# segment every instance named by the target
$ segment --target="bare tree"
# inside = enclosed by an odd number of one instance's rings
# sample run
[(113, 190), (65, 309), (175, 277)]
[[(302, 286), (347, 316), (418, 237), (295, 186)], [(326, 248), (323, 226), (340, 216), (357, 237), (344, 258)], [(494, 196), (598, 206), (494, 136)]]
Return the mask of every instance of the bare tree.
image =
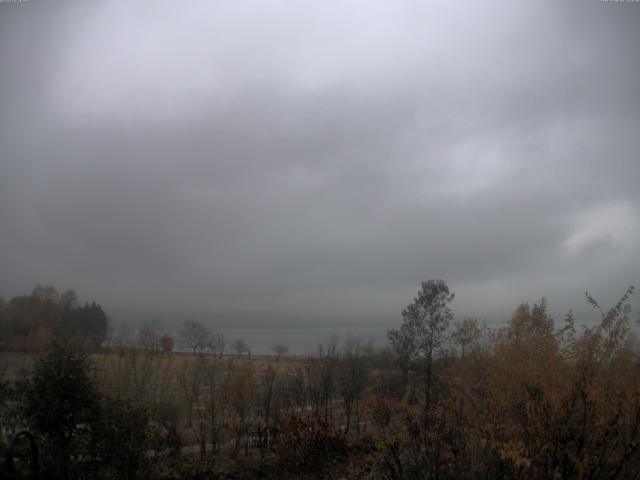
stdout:
[(449, 288), (443, 280), (430, 280), (422, 283), (420, 291), (412, 304), (408, 305), (402, 313), (403, 323), (399, 328), (389, 330), (387, 335), (393, 349), (399, 355), (404, 371), (413, 370), (421, 379), (424, 390), (424, 423), (428, 423), (428, 413), (432, 403), (433, 377), (433, 363), (434, 357), (443, 351), (446, 338), (446, 332), (453, 315), (448, 305), (454, 299), (454, 294), (449, 292)]
[(373, 349), (373, 340), (365, 341), (361, 338), (350, 335), (346, 339), (341, 358), (341, 367), (340, 377), (338, 383), (338, 389), (342, 399), (346, 417), (345, 432), (349, 432), (350, 430), (353, 417), (355, 416), (356, 427), (359, 433), (360, 427), (360, 403), (369, 379), (369, 363), (368, 361)]
[(199, 356), (198, 361), (198, 368), (200, 372), (201, 386), (200, 404), (202, 408), (198, 408), (199, 429), (201, 448), (201, 454), (204, 455), (206, 448), (206, 439), (208, 438), (214, 452), (222, 442), (222, 432), (227, 422), (228, 409), (226, 407), (225, 394), (230, 377), (229, 372), (233, 370), (232, 362), (226, 363), (220, 359), (212, 356)]
[(237, 339), (232, 343), (232, 347), (234, 351), (235, 351), (237, 355), (241, 355), (246, 352), (250, 353), (250, 349), (246, 342), (242, 339)]
[(220, 332), (216, 332), (211, 335), (208, 348), (211, 352), (211, 353), (219, 355), (221, 357), (223, 356), (226, 345), (226, 339), (224, 335)]
[(136, 346), (143, 349), (154, 352), (160, 351), (161, 346), (162, 328), (159, 320), (152, 320), (150, 321), (145, 321), (139, 329), (136, 336)]
[(336, 388), (338, 364), (338, 344), (337, 337), (333, 336), (327, 343), (327, 346), (319, 345), (317, 351), (317, 356), (309, 360), (305, 367), (307, 392), (313, 413), (318, 420), (329, 422), (333, 415), (332, 405), (336, 392)]
[(154, 412), (159, 402), (167, 402), (173, 390), (171, 386), (174, 381), (174, 371), (171, 357), (157, 354), (162, 331), (159, 322), (147, 322), (136, 332), (129, 328), (121, 328), (117, 341), (120, 346), (118, 355), (98, 357), (102, 368), (97, 369), (102, 378), (102, 382), (111, 390), (120, 395), (131, 396), (143, 400)]
[(185, 320), (179, 332), (179, 339), (182, 347), (192, 351), (193, 354), (201, 353), (210, 346), (212, 334), (208, 328), (200, 322), (193, 320)]
[(278, 359), (282, 356), (286, 355), (289, 351), (289, 346), (285, 344), (280, 343), (273, 345), (270, 349), (277, 355)]
[(203, 374), (203, 369), (199, 368), (197, 359), (186, 357), (182, 357), (182, 362), (177, 373), (177, 381), (182, 394), (183, 399), (186, 412), (187, 423), (188, 427), (192, 427), (193, 411), (198, 401), (202, 391), (204, 381)]
[(232, 454), (232, 458), (236, 461), (241, 447), (244, 443), (245, 451), (246, 456), (248, 453), (248, 437), (255, 417), (253, 409), (256, 384), (254, 376), (255, 372), (254, 367), (248, 363), (236, 364), (230, 373), (231, 377), (227, 385), (226, 400), (227, 407), (230, 412), (229, 425), (235, 440)]
[(258, 430), (258, 435), (260, 439), (260, 447), (261, 459), (264, 459), (266, 452), (269, 447), (273, 434), (272, 432), (279, 416), (284, 396), (280, 389), (279, 375), (275, 369), (270, 365), (266, 370), (258, 374), (259, 378), (258, 391), (256, 396), (257, 408), (257, 414), (259, 415)]

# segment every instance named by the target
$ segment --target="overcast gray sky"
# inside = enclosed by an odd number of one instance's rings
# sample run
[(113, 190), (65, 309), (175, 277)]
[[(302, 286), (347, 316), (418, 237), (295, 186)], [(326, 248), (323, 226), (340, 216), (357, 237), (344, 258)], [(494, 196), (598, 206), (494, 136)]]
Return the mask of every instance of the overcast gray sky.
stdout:
[(586, 288), (608, 305), (640, 279), (640, 4), (593, 1), (492, 2), (356, 1), (42, 2), (0, 3), (0, 294), (7, 297), (30, 291), (37, 282), (75, 289), (82, 299), (96, 299), (109, 311), (199, 312), (204, 319), (237, 319), (239, 325), (394, 325), (424, 279), (444, 278), (456, 293), (455, 314), (497, 320), (507, 318), (518, 303), (547, 296), (553, 313), (559, 316), (572, 307), (582, 312)]

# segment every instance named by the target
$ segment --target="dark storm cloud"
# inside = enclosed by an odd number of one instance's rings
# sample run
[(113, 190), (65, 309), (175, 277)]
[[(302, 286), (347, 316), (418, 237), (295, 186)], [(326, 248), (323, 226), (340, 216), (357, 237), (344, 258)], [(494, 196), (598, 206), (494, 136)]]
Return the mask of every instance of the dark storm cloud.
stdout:
[(423, 279), (443, 276), (458, 294), (456, 313), (503, 319), (517, 303), (547, 295), (556, 313), (579, 305), (585, 287), (609, 301), (637, 279), (639, 263), (634, 251), (640, 232), (638, 204), (640, 97), (637, 87), (640, 8), (637, 4), (547, 3), (523, 8), (508, 2), (488, 2), (481, 5), (349, 2), (332, 5), (263, 3), (161, 3), (152, 14), (145, 5), (119, 1), (99, 5), (26, 3), (0, 5), (0, 129), (0, 291), (7, 296), (29, 290), (37, 282), (53, 283), (115, 307), (209, 311), (257, 325), (281, 317), (305, 326), (324, 320), (391, 324)]

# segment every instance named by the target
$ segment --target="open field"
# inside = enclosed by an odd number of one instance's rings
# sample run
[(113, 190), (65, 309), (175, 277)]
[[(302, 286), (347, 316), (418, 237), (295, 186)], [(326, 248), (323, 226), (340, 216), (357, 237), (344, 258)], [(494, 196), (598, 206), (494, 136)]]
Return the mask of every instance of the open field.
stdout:
[[(145, 356), (153, 362), (173, 369), (185, 363), (190, 364), (204, 357), (218, 364), (225, 364), (229, 363), (251, 365), (259, 369), (270, 367), (279, 369), (303, 366), (310, 361), (310, 357), (299, 355), (285, 355), (281, 356), (271, 355), (237, 355), (233, 354), (215, 355), (200, 355), (182, 352), (161, 353), (157, 352), (146, 354), (140, 350), (135, 352), (136, 356)], [(32, 365), (40, 353), (34, 352), (24, 352), (0, 351), (0, 372), (5, 375), (5, 380), (12, 381), (20, 377), (20, 372)], [(119, 363), (125, 357), (130, 357), (135, 351), (121, 352), (111, 351), (113, 352), (104, 352), (90, 353), (88, 356), (98, 369), (108, 369)]]
[(33, 353), (1, 352), (0, 353), (0, 379), (7, 381), (12, 382), (20, 378), (23, 371), (31, 366), (36, 357)]
[[(640, 457), (636, 447), (640, 437), (640, 349), (629, 329), (629, 307), (624, 304), (631, 287), (618, 306), (604, 315), (599, 325), (579, 331), (569, 321), (560, 328), (546, 313), (545, 304), (519, 305), (507, 326), (489, 333), (473, 320), (454, 323), (452, 330), (440, 332), (439, 340), (455, 342), (460, 348), (426, 356), (423, 350), (403, 349), (404, 342), (396, 343), (391, 358), (354, 341), (315, 357), (303, 357), (191, 355), (130, 348), (90, 354), (84, 368), (73, 360), (84, 358), (82, 351), (68, 343), (56, 342), (46, 356), (4, 352), (0, 356), (4, 378), (18, 379), (20, 370), (36, 360), (41, 373), (28, 396), (5, 396), (3, 418), (11, 422), (12, 407), (30, 397), (35, 421), (53, 405), (64, 412), (70, 398), (78, 408), (87, 408), (85, 392), (99, 400), (91, 407), (99, 419), (89, 434), (101, 435), (114, 452), (126, 441), (126, 453), (139, 446), (137, 461), (125, 467), (130, 471), (144, 468), (149, 478), (157, 478), (156, 464), (177, 472), (175, 478), (222, 478), (231, 472), (244, 472), (248, 478), (379, 478), (393, 479), (450, 478), (474, 480), (499, 476), (509, 479), (528, 478), (582, 478), (575, 472), (594, 471), (591, 477), (607, 480), (632, 478), (640, 469)], [(419, 346), (428, 345), (429, 335), (408, 321), (390, 335), (390, 342), (420, 339)], [(68, 421), (61, 415), (62, 428), (75, 427), (78, 435), (87, 435), (83, 421)], [(193, 465), (208, 472), (192, 477), (182, 475)], [(30, 424), (17, 422), (3, 432), (8, 439), (13, 428)], [(432, 474), (424, 477), (425, 465), (431, 466)], [(45, 423), (53, 416), (43, 415)]]

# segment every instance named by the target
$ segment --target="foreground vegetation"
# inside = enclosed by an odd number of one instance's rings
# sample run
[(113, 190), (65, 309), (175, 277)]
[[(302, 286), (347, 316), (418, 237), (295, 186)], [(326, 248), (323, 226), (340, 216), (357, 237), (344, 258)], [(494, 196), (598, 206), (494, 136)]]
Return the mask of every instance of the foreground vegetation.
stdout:
[[(52, 341), (21, 377), (0, 382), (0, 422), (3, 428), (0, 451), (7, 452), (9, 437), (23, 427), (36, 434), (46, 478), (336, 478), (361, 479), (632, 479), (640, 477), (640, 355), (629, 329), (631, 287), (613, 308), (604, 312), (592, 297), (586, 299), (601, 316), (598, 325), (578, 328), (570, 313), (559, 326), (548, 316), (545, 302), (518, 306), (508, 326), (491, 331), (472, 319), (454, 322), (449, 306), (454, 296), (443, 281), (424, 282), (416, 300), (405, 309), (401, 325), (389, 332), (390, 350), (374, 350), (368, 342), (355, 338), (323, 346), (314, 357), (292, 361), (279, 357), (260, 362), (221, 356), (218, 343), (204, 343), (188, 357), (148, 347), (148, 335), (139, 342), (88, 355), (80, 344), (61, 339)], [(21, 449), (18, 458), (29, 457)], [(25, 461), (16, 466), (27, 469)]]

